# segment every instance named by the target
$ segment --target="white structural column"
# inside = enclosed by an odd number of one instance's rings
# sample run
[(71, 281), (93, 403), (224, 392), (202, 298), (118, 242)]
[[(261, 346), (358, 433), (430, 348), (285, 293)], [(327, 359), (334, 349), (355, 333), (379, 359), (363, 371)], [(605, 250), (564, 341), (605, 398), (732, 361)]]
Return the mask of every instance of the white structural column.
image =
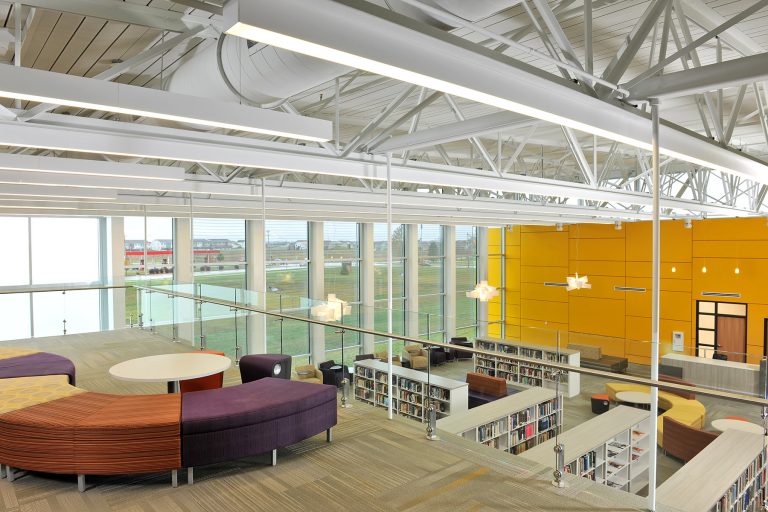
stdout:
[[(362, 307), (361, 318), (362, 326), (367, 329), (373, 329), (375, 324), (374, 305), (375, 298), (374, 289), (374, 276), (375, 272), (374, 251), (374, 227), (372, 223), (364, 223), (360, 225), (360, 258), (360, 299)], [(367, 354), (374, 353), (374, 337), (370, 334), (363, 334), (362, 341), (363, 353)]]
[[(112, 284), (117, 286), (125, 284), (125, 265), (124, 261), (125, 255), (125, 242), (124, 221), (124, 217), (110, 217), (110, 251), (109, 272), (108, 274)], [(110, 292), (111, 300), (111, 307), (112, 325), (114, 329), (123, 329), (126, 325), (126, 311), (125, 307), (126, 299), (126, 293), (136, 293), (134, 289), (127, 290), (123, 288), (115, 288)], [(138, 318), (133, 318), (134, 323), (138, 322)]]
[[(256, 293), (256, 297), (250, 297), (251, 302), (257, 301), (253, 306), (266, 308), (266, 265), (265, 242), (265, 228), (262, 220), (246, 220), (246, 261), (248, 262), (246, 274), (246, 289)], [(267, 353), (267, 337), (266, 326), (274, 317), (267, 318), (262, 314), (254, 313), (247, 316), (247, 347), (244, 347), (244, 353), (252, 354)]]
[[(174, 284), (188, 284), (193, 282), (194, 277), (192, 255), (193, 244), (192, 237), (192, 218), (173, 218), (174, 276)], [(196, 306), (191, 300), (174, 298), (174, 318), (177, 324), (177, 338), (194, 344), (195, 326), (195, 316)], [(193, 291), (184, 289), (183, 291), (189, 292)]]
[(405, 266), (405, 291), (406, 303), (405, 307), (406, 311), (406, 335), (413, 337), (418, 337), (419, 333), (419, 299), (418, 272), (419, 268), (418, 253), (419, 252), (418, 225), (414, 224), (409, 224), (404, 226), (405, 232), (405, 253), (406, 257)]
[[(325, 261), (324, 256), (324, 233), (323, 222), (309, 222), (309, 298), (318, 301), (325, 301), (324, 278)], [(325, 360), (325, 327), (320, 325), (310, 324), (310, 352), (312, 360), (316, 365)]]
[[(652, 233), (652, 313), (651, 380), (657, 381), (659, 370), (659, 328), (660, 306), (660, 216), (659, 206), (660, 190), (659, 146), (659, 105), (657, 99), (651, 98), (652, 129), (652, 142), (653, 146), (652, 157), (653, 210)], [(656, 511), (656, 485), (657, 463), (657, 449), (651, 449), (649, 457), (649, 477), (648, 508), (652, 511)], [(657, 436), (658, 387), (651, 387), (651, 428), (649, 446), (653, 447), (657, 446)]]
[[(484, 227), (477, 227), (477, 242), (478, 254), (477, 269), (478, 281), (484, 280), (488, 280), (488, 262), (489, 258), (488, 247), (488, 228)], [(487, 337), (488, 333), (488, 303), (477, 300), (477, 321), (478, 325), (477, 330), (478, 336), (483, 337)]]
[(443, 226), (444, 254), (443, 277), (444, 305), (444, 322), (445, 336), (446, 340), (456, 335), (456, 303), (457, 305), (456, 292), (456, 226)]

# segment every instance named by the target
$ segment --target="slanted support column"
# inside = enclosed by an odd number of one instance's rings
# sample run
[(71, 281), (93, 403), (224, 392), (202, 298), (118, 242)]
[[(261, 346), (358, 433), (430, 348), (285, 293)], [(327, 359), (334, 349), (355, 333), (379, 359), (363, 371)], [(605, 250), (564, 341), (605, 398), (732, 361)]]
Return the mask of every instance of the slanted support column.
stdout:
[[(488, 262), (489, 258), (488, 245), (488, 227), (477, 227), (477, 236), (478, 258), (477, 267), (478, 281), (484, 280), (488, 280)], [(488, 337), (488, 303), (477, 300), (477, 307), (478, 336), (483, 337)]]
[[(360, 294), (360, 298), (362, 305), (362, 314), (361, 316), (362, 326), (367, 329), (374, 329), (374, 312), (373, 308), (375, 299), (374, 288), (375, 263), (374, 258), (374, 227), (372, 223), (360, 224), (361, 245), (360, 250), (360, 283), (361, 289)], [(363, 348), (363, 353), (369, 354), (375, 351), (373, 335), (367, 334), (363, 334), (362, 344)]]
[[(126, 282), (124, 276), (125, 271), (124, 267), (125, 251), (124, 217), (110, 217), (110, 241), (109, 278), (114, 285), (122, 285)], [(112, 325), (115, 330), (126, 327), (126, 293), (136, 293), (134, 289), (127, 290), (122, 288), (115, 288), (107, 293), (111, 298), (111, 309)], [(138, 318), (132, 318), (134, 324), (138, 324)]]
[[(309, 222), (309, 255), (310, 259), (309, 268), (309, 295), (311, 299), (321, 301), (326, 301), (324, 286), (324, 268), (325, 264), (324, 255), (324, 226), (322, 222)], [(325, 360), (325, 327), (320, 325), (310, 324), (310, 349), (312, 361), (316, 365)]]
[(418, 225), (414, 224), (409, 224), (405, 226), (405, 250), (406, 254), (405, 273), (406, 320), (406, 335), (416, 337), (419, 335), (419, 318), (418, 313), (419, 307), (418, 266)]
[(446, 340), (456, 335), (456, 306), (457, 302), (456, 291), (456, 226), (444, 226), (444, 263), (443, 267), (444, 299), (444, 312), (445, 332)]
[[(253, 305), (257, 307), (265, 307), (266, 289), (266, 265), (265, 242), (265, 230), (263, 220), (246, 220), (246, 261), (248, 262), (246, 276), (246, 288), (250, 291), (257, 292), (258, 303)], [(247, 347), (244, 347), (244, 353), (259, 354), (267, 353), (267, 322), (276, 317), (265, 318), (263, 314), (254, 313), (248, 315), (246, 324), (247, 334)]]
[[(193, 243), (192, 238), (192, 218), (173, 218), (173, 227), (174, 269), (174, 284), (190, 284), (194, 281), (192, 254)], [(174, 303), (174, 317), (177, 325), (176, 338), (195, 345), (195, 313), (197, 309), (192, 300), (175, 298)]]

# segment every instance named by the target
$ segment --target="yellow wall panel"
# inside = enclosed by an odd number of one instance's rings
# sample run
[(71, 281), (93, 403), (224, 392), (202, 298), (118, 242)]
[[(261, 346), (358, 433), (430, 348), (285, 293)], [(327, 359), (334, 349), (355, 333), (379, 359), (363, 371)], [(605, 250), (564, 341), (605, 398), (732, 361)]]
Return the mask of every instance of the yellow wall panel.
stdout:
[(675, 320), (690, 322), (691, 318), (691, 294), (687, 292), (681, 292), (661, 291), (660, 296), (660, 316), (662, 319)]
[(566, 324), (568, 323), (568, 303), (532, 300), (526, 299), (521, 299), (521, 319), (545, 321)]
[(501, 286), (501, 256), (488, 256), (488, 281), (490, 285), (497, 287), (497, 288)]
[(514, 290), (516, 291), (520, 289), (520, 271), (521, 271), (519, 259), (507, 259), (506, 262), (505, 272), (506, 272), (505, 276), (506, 290)]
[(614, 224), (574, 224), (569, 226), (570, 238), (619, 238), (623, 239), (625, 236), (625, 232), (623, 229), (619, 230), (615, 229)]
[(501, 228), (488, 228), (488, 239), (489, 255), (497, 254), (501, 254)]
[(526, 266), (530, 265), (541, 266), (558, 266), (567, 268), (568, 264), (568, 233), (564, 231), (562, 232), (553, 231), (551, 232), (535, 232), (531, 233), (523, 232), (521, 235), (521, 265)]
[(617, 239), (575, 239), (571, 238), (569, 241), (569, 248), (570, 258), (575, 261), (582, 260), (592, 260), (625, 261), (625, 242), (623, 238)]
[(562, 287), (546, 286), (540, 283), (521, 283), (521, 300), (529, 299), (542, 301), (567, 302), (569, 300), (566, 289)]
[(765, 330), (765, 320), (768, 319), (768, 305), (764, 304), (749, 304), (748, 307), (747, 344), (751, 346), (758, 347), (761, 354), (763, 353)]
[(765, 218), (740, 218), (736, 219), (710, 219), (699, 221), (693, 221), (693, 240), (768, 240), (768, 225)]
[(596, 275), (589, 275), (589, 282), (593, 288), (586, 290), (576, 290), (569, 292), (572, 296), (577, 297), (605, 298), (617, 300), (624, 300), (625, 292), (613, 290), (616, 286), (621, 287), (625, 286), (625, 277), (611, 277)]
[[(768, 302), (765, 291), (768, 286), (768, 260), (744, 260), (724, 259), (694, 258), (692, 289), (693, 299), (698, 300), (714, 300), (730, 302), (755, 303), (761, 303)], [(740, 293), (741, 297), (737, 299), (706, 299), (701, 296), (701, 292), (713, 292)], [(736, 266), (740, 269), (740, 274), (735, 273)], [(702, 271), (705, 266), (707, 270), (706, 274)]]
[(571, 295), (569, 303), (570, 332), (590, 333), (602, 336), (617, 337), (624, 337), (625, 327), (625, 305), (623, 300), (598, 299), (584, 296), (578, 297)]
[(507, 260), (520, 260), (520, 245), (511, 245), (507, 244), (506, 251), (505, 255)]
[(519, 325), (507, 324), (505, 326), (505, 338), (513, 340), (520, 340), (520, 331), (521, 327)]
[(549, 226), (535, 225), (521, 225), (520, 228), (522, 234), (529, 233), (555, 232), (562, 232), (567, 233), (569, 230), (569, 225), (565, 225), (561, 226), (561, 230), (557, 230), (557, 226), (553, 225)]
[(508, 305), (510, 304), (514, 304), (519, 305), (520, 303), (520, 292), (518, 291), (510, 291), (508, 290), (505, 295), (505, 301)]
[[(691, 253), (692, 230), (684, 228), (684, 221), (661, 221), (661, 261), (679, 261), (683, 262), (690, 261)], [(651, 261), (652, 251), (652, 234), (650, 221), (624, 224), (626, 231), (626, 245), (627, 261)]]
[(520, 226), (510, 226), (506, 231), (505, 236), (505, 240), (507, 247), (514, 246), (520, 246), (520, 236), (521, 230)]
[[(690, 279), (692, 270), (691, 262), (661, 262), (660, 267), (660, 277), (663, 279)], [(645, 277), (650, 279), (652, 276), (652, 267), (651, 262), (638, 262), (626, 261), (626, 275), (629, 277)]]
[(587, 275), (591, 278), (596, 275), (609, 276), (625, 276), (625, 261), (597, 261), (571, 260), (569, 263), (569, 274), (579, 273), (581, 275)]
[(601, 354), (619, 357), (625, 357), (625, 342), (624, 338), (597, 336), (596, 335), (580, 333), (571, 331), (569, 334), (569, 343), (597, 346), (601, 348)]
[(693, 252), (694, 258), (722, 258), (765, 259), (768, 252), (768, 240), (751, 240), (747, 241), (737, 240), (730, 241), (726, 240), (693, 241)]
[(568, 272), (568, 266), (555, 267), (521, 266), (520, 273), (520, 279), (521, 283), (534, 283), (543, 284), (545, 282), (565, 283)]
[(561, 348), (567, 347), (569, 336), (568, 327), (568, 323), (558, 323), (550, 322), (546, 323), (538, 321), (526, 320), (522, 320), (520, 330), (521, 339), (527, 342), (548, 346), (556, 347), (558, 342), (558, 334)]

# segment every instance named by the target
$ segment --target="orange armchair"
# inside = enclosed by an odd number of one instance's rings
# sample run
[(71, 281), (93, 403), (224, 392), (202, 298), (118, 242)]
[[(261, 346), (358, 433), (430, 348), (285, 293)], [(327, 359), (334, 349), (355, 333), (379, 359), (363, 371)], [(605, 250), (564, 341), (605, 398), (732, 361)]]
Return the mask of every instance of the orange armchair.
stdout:
[[(209, 376), (181, 381), (179, 387), (181, 395), (182, 394), (189, 392), (199, 391), (213, 389), (217, 389), (223, 387), (223, 371)], [(197, 353), (212, 354), (223, 356), (225, 356), (224, 352), (212, 350), (201, 350), (190, 354), (193, 355)]]

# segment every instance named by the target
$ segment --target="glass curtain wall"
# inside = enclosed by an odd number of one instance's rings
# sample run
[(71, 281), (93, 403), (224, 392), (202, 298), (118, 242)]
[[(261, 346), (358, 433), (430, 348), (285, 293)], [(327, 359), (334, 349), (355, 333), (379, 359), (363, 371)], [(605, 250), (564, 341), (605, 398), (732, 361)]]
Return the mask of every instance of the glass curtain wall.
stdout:
[(193, 243), (195, 282), (198, 283), (235, 288), (246, 288), (245, 275), (246, 269), (245, 246), (245, 219), (216, 219), (194, 218), (193, 223)]
[[(267, 220), (265, 226), (267, 295), (267, 307), (272, 310), (295, 311), (302, 307), (300, 298), (309, 297), (309, 252), (308, 223), (303, 221)], [(294, 356), (294, 365), (305, 364), (310, 358), (309, 323), (287, 320), (283, 321), (268, 316), (266, 320), (267, 326), (267, 349), (269, 353), (282, 353)]]
[[(124, 263), (126, 283), (150, 282), (154, 285), (165, 285), (173, 283), (173, 273), (175, 261), (173, 243), (173, 219), (168, 217), (147, 217), (145, 223), (145, 217), (124, 217), (125, 252)], [(126, 325), (138, 323), (137, 293), (129, 288), (126, 293)]]
[[(351, 315), (343, 317), (341, 321), (346, 325), (360, 326), (360, 308), (361, 295), (360, 286), (360, 228), (358, 224), (353, 222), (330, 222), (323, 222), (324, 236), (324, 288), (326, 296), (334, 293), (338, 299), (348, 302), (351, 307)], [(326, 359), (332, 359), (337, 362), (342, 362), (342, 335), (338, 329), (325, 328), (325, 343)], [(343, 336), (343, 362), (350, 364), (354, 361), (354, 357), (360, 353), (362, 335), (351, 331), (346, 331)]]
[(456, 336), (463, 336), (471, 339), (477, 336), (477, 300), (466, 296), (466, 292), (473, 290), (478, 279), (477, 266), (478, 261), (477, 230), (476, 226), (456, 226), (456, 309), (455, 313), (456, 327)]
[[(393, 325), (392, 332), (398, 334), (404, 334), (406, 319), (405, 313), (407, 301), (405, 295), (406, 269), (406, 238), (405, 234), (406, 226), (402, 224), (392, 224), (392, 254), (393, 268), (392, 273), (393, 287)], [(373, 226), (374, 246), (374, 330), (388, 332), (387, 306), (387, 224), (377, 223)], [(375, 338), (376, 353), (386, 350), (385, 344), (387, 340), (383, 338)], [(402, 349), (403, 342), (395, 340), (393, 349), (395, 354), (399, 354)]]
[[(6, 249), (0, 253), (0, 286), (31, 286), (97, 283), (101, 281), (101, 244), (99, 230), (99, 219), (93, 218), (1, 217), (0, 222), (0, 237), (6, 241)], [(4, 295), (0, 296), (0, 321), (3, 326), (1, 339), (12, 339), (58, 335), (97, 331), (101, 328), (101, 301), (98, 289), (78, 291)]]
[(445, 296), (444, 279), (445, 250), (444, 245), (444, 229), (442, 225), (422, 224), (418, 226), (418, 256), (419, 326), (419, 334), (432, 340), (443, 341), (445, 333), (444, 310), (444, 300)]

